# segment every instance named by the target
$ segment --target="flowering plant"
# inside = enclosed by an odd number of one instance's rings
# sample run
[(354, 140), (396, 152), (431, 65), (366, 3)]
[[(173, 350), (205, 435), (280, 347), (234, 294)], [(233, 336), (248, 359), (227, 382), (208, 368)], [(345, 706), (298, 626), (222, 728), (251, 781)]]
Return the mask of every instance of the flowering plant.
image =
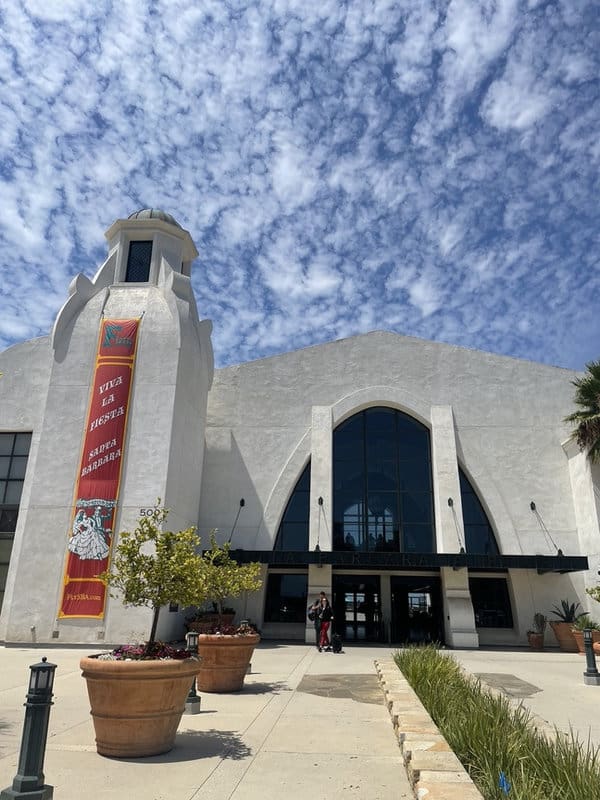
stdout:
[(192, 657), (191, 651), (173, 646), (159, 641), (155, 641), (150, 644), (124, 645), (120, 645), (108, 653), (102, 653), (96, 656), (99, 660), (154, 660), (175, 659), (182, 660)]
[(244, 636), (258, 633), (256, 627), (246, 621), (244, 621), (238, 625), (224, 624), (217, 622), (214, 623), (205, 633), (213, 635), (225, 635)]

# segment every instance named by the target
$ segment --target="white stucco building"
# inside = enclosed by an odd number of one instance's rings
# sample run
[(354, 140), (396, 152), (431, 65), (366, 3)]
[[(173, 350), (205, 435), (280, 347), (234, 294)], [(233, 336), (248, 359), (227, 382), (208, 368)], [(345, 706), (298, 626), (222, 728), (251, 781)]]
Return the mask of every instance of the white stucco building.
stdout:
[[(93, 579), (116, 531), (128, 529), (159, 497), (170, 510), (169, 527), (197, 526), (205, 541), (211, 528), (231, 542), (239, 558), (263, 563), (264, 591), (237, 602), (238, 616), (251, 618), (267, 638), (308, 639), (315, 635), (305, 616), (307, 603), (322, 589), (332, 597), (336, 627), (346, 642), (444, 640), (449, 646), (523, 645), (535, 611), (547, 613), (565, 597), (595, 613), (584, 587), (596, 584), (600, 561), (600, 475), (569, 438), (562, 418), (573, 409), (572, 371), (380, 331), (214, 371), (210, 321), (200, 321), (189, 277), (197, 251), (188, 232), (163, 211), (145, 210), (114, 223), (107, 232), (109, 256), (93, 278), (75, 277), (50, 336), (15, 345), (0, 355), (0, 640), (7, 642), (117, 643), (147, 634), (149, 611), (128, 608), (106, 595)], [(160, 637), (179, 638), (183, 630), (183, 611), (172, 607), (162, 613)]]

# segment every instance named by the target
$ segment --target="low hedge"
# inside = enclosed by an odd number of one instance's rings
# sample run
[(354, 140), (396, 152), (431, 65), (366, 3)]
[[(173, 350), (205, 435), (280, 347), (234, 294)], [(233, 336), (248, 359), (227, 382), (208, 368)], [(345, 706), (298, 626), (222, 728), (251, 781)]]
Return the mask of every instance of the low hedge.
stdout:
[(560, 800), (590, 800), (600, 797), (600, 751), (589, 742), (582, 744), (573, 733), (565, 734), (555, 730), (555, 737), (548, 737), (536, 729), (529, 711), (521, 705), (515, 706), (505, 697), (483, 688), (479, 681), (464, 674), (458, 664), (450, 655), (442, 653), (433, 646), (407, 648), (395, 654), (396, 663), (407, 679), (452, 749), (461, 761), (486, 800)]

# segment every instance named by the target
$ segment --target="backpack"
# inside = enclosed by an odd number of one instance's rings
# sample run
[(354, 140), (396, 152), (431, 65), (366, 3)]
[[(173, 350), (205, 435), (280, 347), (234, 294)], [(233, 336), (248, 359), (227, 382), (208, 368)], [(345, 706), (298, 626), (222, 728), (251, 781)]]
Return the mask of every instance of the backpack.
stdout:
[(333, 634), (331, 638), (332, 652), (335, 653), (342, 653), (342, 642), (341, 638), (339, 634)]
[(308, 611), (308, 619), (311, 621), (315, 621), (316, 617), (316, 611), (311, 609), (310, 609)]

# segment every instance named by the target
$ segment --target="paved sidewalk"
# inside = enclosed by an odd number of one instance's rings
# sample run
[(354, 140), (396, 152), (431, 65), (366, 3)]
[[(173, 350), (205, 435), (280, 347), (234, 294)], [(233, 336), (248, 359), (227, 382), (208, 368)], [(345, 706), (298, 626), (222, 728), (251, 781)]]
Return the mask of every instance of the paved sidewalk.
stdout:
[(44, 648), (0, 648), (0, 790), (11, 785), (17, 766), (30, 664), (38, 662), (45, 654), (57, 667), (44, 770), (47, 783), (53, 786), (55, 800), (74, 800), (125, 797), (129, 800), (280, 800), (331, 800), (341, 798), (368, 800), (412, 800), (413, 796), (374, 667), (374, 659), (390, 656), (389, 647), (349, 647), (344, 654), (320, 653), (308, 645), (264, 642), (254, 653), (251, 672), (241, 693), (225, 695), (202, 694), (200, 715), (183, 715), (174, 749), (166, 755), (142, 759), (109, 759), (97, 755), (85, 684), (79, 669), (79, 660), (88, 650)]
[[(182, 717), (175, 747), (169, 754), (145, 759), (108, 759), (97, 755), (85, 684), (79, 671), (79, 659), (88, 649), (0, 648), (0, 790), (11, 785), (17, 767), (30, 665), (39, 661), (45, 654), (57, 667), (45, 765), (46, 782), (54, 786), (55, 800), (99, 799), (125, 797), (129, 800), (280, 800), (331, 800), (341, 798), (368, 800), (412, 800), (412, 793), (373, 664), (390, 657), (393, 651), (386, 647), (347, 647), (344, 654), (319, 653), (309, 645), (263, 642), (255, 652), (243, 692), (226, 695), (202, 694), (201, 714)], [(584, 657), (555, 650), (542, 651), (487, 649), (449, 652), (465, 669), (524, 705), (550, 726), (574, 731), (581, 740), (600, 746), (600, 688), (583, 684)]]
[[(600, 748), (600, 686), (585, 685), (583, 679), (586, 663), (585, 657), (576, 653), (561, 652), (557, 649), (549, 649), (539, 652), (527, 649), (507, 650), (496, 648), (473, 650), (448, 651), (472, 674), (479, 676), (482, 680), (528, 708), (548, 726), (568, 733), (571, 728), (582, 743), (589, 741)], [(597, 664), (600, 670), (600, 657)]]

